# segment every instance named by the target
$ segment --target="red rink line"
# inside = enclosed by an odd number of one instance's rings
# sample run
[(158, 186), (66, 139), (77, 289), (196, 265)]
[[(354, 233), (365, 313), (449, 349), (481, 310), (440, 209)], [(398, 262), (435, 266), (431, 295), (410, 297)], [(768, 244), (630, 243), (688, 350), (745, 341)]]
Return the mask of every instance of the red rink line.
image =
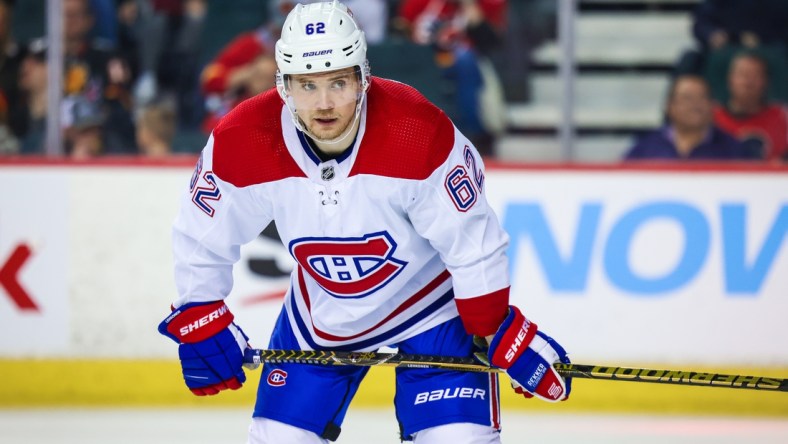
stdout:
[[(740, 162), (646, 161), (606, 164), (564, 163), (538, 163), (504, 162), (486, 158), (485, 162), (487, 171), (509, 171), (582, 172), (636, 172), (675, 173), (680, 172), (725, 173), (753, 173), (788, 174), (788, 163), (772, 162)], [(22, 166), (27, 167), (116, 167), (170, 168), (185, 167), (192, 168), (197, 160), (197, 154), (175, 154), (165, 158), (150, 158), (134, 156), (108, 156), (85, 160), (74, 160), (63, 157), (29, 156), (0, 156), (0, 167)]]
[(148, 168), (152, 167), (175, 168), (184, 167), (193, 168), (198, 158), (197, 154), (177, 154), (162, 158), (151, 158), (135, 156), (109, 156), (83, 160), (76, 160), (64, 157), (30, 156), (0, 156), (0, 167), (11, 167), (15, 166), (30, 167), (97, 167), (101, 168), (110, 167), (141, 167)]
[(498, 171), (506, 171), (587, 172), (634, 172), (675, 173), (680, 172), (721, 173), (757, 173), (788, 174), (788, 163), (746, 162), (699, 162), (689, 161), (683, 162), (677, 161), (673, 162), (667, 161), (636, 161), (605, 164), (569, 163), (536, 163), (503, 162), (487, 159), (485, 163), (487, 170)]

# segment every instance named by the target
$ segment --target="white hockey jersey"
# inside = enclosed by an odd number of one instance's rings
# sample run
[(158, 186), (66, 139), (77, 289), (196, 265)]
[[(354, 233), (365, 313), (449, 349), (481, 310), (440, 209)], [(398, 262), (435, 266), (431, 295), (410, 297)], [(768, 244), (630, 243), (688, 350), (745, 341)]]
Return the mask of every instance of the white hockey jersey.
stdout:
[(296, 262), (284, 303), (293, 331), (304, 349), (326, 348), (365, 351), (394, 344), (457, 316), (459, 312), (467, 329), (475, 334), (492, 334), (507, 312), (509, 279), (506, 252), (508, 238), (484, 198), (484, 170), (477, 151), (442, 112), (407, 85), (373, 77), (354, 145), (340, 157), (323, 163), (295, 127), (275, 89), (240, 104), (217, 127), (203, 150), (173, 229), (176, 285), (180, 296), (174, 306), (226, 298), (232, 287), (232, 266), (240, 257), (240, 246), (254, 239), (274, 219), (283, 242)]

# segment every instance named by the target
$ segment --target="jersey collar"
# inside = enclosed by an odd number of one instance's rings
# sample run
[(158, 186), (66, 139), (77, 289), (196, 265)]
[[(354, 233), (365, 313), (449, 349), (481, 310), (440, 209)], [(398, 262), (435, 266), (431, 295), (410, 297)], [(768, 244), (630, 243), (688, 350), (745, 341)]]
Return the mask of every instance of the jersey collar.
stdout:
[[(313, 144), (302, 131), (296, 129), (297, 135), (300, 143), (304, 151), (309, 158), (315, 165), (319, 165), (323, 162), (317, 154), (316, 149)], [(348, 148), (338, 156), (333, 158), (338, 164), (349, 158), (353, 151), (358, 135), (358, 131), (352, 140)]]

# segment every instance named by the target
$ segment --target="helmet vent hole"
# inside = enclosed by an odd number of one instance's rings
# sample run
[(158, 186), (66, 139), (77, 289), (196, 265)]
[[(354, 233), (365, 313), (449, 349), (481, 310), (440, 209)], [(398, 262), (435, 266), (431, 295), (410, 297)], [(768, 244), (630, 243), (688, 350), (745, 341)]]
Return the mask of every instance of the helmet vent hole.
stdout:
[(331, 63), (329, 62), (325, 62), (325, 66), (328, 67), (332, 66), (331, 65)]
[(342, 25), (343, 24), (343, 20), (340, 20), (339, 25)]
[(307, 64), (306, 67), (308, 69), (312, 69), (312, 65), (311, 64)]

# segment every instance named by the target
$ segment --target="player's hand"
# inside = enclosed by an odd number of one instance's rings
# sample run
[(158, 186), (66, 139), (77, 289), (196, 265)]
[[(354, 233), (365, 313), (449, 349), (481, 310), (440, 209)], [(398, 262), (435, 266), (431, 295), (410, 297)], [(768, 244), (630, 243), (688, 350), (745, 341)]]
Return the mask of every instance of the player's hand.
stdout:
[(217, 394), (220, 390), (240, 388), (245, 380), (245, 375), (242, 369), (244, 351), (248, 346), (248, 338), (244, 333), (233, 321), (233, 316), (223, 301), (204, 303), (188, 303), (174, 310), (158, 327), (159, 332), (169, 337), (179, 344), (179, 352), (185, 383), (194, 394), (200, 396)]
[(527, 320), (516, 307), (510, 306), (508, 315), (490, 342), (488, 357), (492, 365), (506, 370), (511, 379), (514, 390), (527, 397), (536, 396), (547, 401), (554, 402), (567, 399), (571, 390), (571, 378), (564, 378), (552, 367), (555, 362), (569, 363), (570, 362), (564, 349), (553, 339), (537, 329), (537, 325)]

